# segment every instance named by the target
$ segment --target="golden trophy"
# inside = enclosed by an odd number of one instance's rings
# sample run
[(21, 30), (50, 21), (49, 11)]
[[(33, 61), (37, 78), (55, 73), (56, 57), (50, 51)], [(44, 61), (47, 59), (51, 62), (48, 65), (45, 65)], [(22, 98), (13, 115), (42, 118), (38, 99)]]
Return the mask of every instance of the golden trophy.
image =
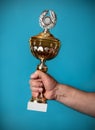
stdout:
[[(34, 56), (40, 60), (40, 64), (37, 66), (37, 70), (38, 70), (42, 71), (46, 73), (48, 69), (48, 68), (45, 64), (46, 60), (49, 60), (55, 57), (58, 53), (60, 46), (60, 41), (53, 36), (49, 31), (49, 29), (53, 28), (55, 26), (57, 18), (56, 19), (56, 15), (54, 11), (50, 10), (45, 10), (45, 12), (44, 10), (40, 16), (39, 21), (40, 26), (44, 29), (43, 32), (42, 32), (37, 35), (30, 38), (30, 48), (31, 52)], [(27, 109), (29, 110), (33, 110), (45, 112), (47, 111), (47, 105), (46, 98), (45, 98), (43, 93), (40, 93), (38, 97), (32, 97), (30, 101), (28, 103)], [(50, 13), (50, 17), (49, 15)]]

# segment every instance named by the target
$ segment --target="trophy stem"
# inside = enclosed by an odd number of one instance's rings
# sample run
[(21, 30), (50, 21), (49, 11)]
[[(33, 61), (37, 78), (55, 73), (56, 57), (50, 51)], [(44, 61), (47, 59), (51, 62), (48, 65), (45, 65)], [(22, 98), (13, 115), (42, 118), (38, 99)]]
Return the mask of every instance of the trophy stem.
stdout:
[(49, 29), (45, 28), (43, 32), (46, 33), (50, 32), (49, 31)]
[(44, 93), (39, 93), (38, 97), (32, 97), (30, 101), (32, 102), (45, 103), (46, 103), (46, 99), (43, 94)]
[(46, 73), (48, 69), (46, 65), (45, 66), (45, 61), (42, 57), (40, 60), (40, 64), (37, 66), (37, 70), (41, 70), (41, 71)]

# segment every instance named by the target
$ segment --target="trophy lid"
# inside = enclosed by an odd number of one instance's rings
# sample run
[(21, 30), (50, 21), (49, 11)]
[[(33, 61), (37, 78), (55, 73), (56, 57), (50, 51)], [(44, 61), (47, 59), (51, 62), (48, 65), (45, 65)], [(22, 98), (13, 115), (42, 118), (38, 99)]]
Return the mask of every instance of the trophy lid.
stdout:
[(59, 42), (59, 40), (52, 35), (49, 31), (45, 32), (42, 32), (37, 35), (30, 38), (30, 41), (35, 39), (35, 40), (39, 39), (37, 40), (48, 40), (54, 42)]

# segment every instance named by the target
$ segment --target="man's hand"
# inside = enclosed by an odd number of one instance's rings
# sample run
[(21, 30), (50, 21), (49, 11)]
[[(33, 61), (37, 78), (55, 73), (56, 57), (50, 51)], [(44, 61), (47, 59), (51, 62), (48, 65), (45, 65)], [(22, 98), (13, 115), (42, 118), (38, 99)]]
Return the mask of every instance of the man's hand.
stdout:
[(81, 112), (89, 115), (95, 117), (95, 92), (89, 92), (89, 93), (75, 88), (68, 85), (60, 84), (53, 78), (49, 75), (42, 72), (38, 70), (33, 74), (31, 75), (30, 84), (30, 89), (31, 87), (33, 97), (38, 97), (36, 96), (40, 95), (38, 94), (43, 92), (46, 99), (54, 99), (74, 109)]
[(43, 92), (46, 99), (55, 99), (56, 97), (55, 90), (56, 92), (57, 84), (58, 84), (56, 80), (49, 75), (42, 72), (38, 70), (36, 72), (31, 75), (30, 84), (30, 89), (31, 87), (33, 97), (37, 97), (39, 94), (39, 93)]

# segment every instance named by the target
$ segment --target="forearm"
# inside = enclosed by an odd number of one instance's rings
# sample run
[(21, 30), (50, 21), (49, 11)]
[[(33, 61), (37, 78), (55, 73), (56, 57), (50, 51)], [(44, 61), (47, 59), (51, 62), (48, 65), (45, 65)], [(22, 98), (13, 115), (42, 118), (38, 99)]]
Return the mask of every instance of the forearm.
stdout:
[(82, 91), (79, 90), (69, 86), (65, 85), (58, 84), (56, 88), (56, 100), (63, 103), (68, 106), (78, 111), (82, 112), (91, 116), (94, 116), (95, 118), (95, 93), (89, 93)]

